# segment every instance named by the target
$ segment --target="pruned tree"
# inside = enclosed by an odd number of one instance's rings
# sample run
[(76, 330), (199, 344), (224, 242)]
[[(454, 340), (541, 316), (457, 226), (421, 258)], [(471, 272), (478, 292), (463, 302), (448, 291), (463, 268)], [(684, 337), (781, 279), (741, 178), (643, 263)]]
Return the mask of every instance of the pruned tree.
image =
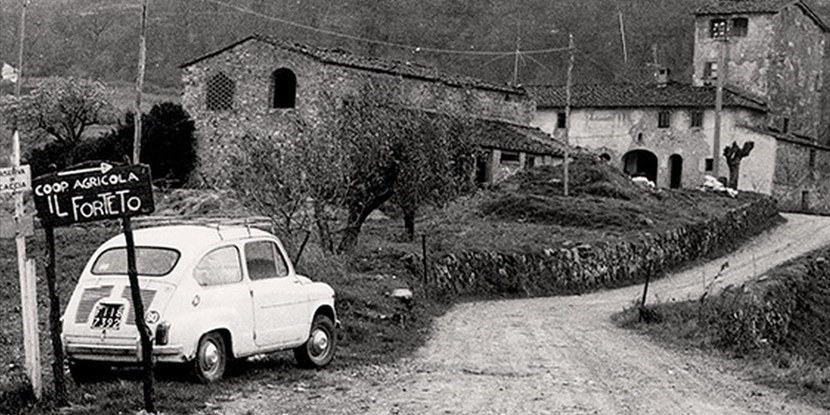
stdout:
[(749, 156), (754, 146), (754, 142), (750, 141), (744, 142), (743, 147), (739, 147), (737, 143), (733, 141), (731, 145), (724, 148), (723, 154), (726, 159), (729, 170), (728, 188), (737, 189), (740, 172), (740, 165), (743, 159)]
[(29, 94), (18, 98), (9, 97), (3, 100), (2, 108), (3, 117), (23, 130), (35, 133), (48, 135), (58, 142), (70, 145), (76, 145), (91, 126), (109, 123), (115, 114), (106, 89), (100, 82), (71, 78), (48, 78)]

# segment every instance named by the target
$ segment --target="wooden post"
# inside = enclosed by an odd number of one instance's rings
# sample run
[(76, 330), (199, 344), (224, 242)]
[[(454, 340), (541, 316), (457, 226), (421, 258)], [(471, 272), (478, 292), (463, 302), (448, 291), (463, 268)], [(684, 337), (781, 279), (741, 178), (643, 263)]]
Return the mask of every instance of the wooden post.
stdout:
[(64, 357), (61, 337), (62, 329), (61, 323), (60, 302), (57, 287), (57, 280), (55, 268), (56, 264), (56, 255), (54, 229), (51, 225), (45, 225), (44, 228), (46, 240), (47, 254), (48, 257), (45, 269), (50, 305), (49, 319), (53, 357), (52, 368), (56, 399), (59, 406), (66, 406), (68, 403), (63, 364), (64, 366)]
[(140, 27), (139, 54), (138, 73), (136, 80), (136, 97), (135, 106), (134, 129), (134, 140), (132, 160), (134, 164), (140, 163), (141, 140), (142, 125), (141, 106), (146, 60), (146, 35), (145, 37), (146, 28), (147, 0), (143, 0)]
[(149, 413), (155, 413), (154, 396), (154, 381), (152, 353), (152, 345), (149, 328), (146, 323), (145, 318), (144, 306), (141, 298), (136, 261), (135, 246), (130, 218), (126, 216), (122, 219), (123, 231), (125, 236), (127, 252), (127, 268), (136, 326), (139, 332), (141, 348), (141, 353), (143, 372), (143, 394), (145, 407), (145, 411)]
[(569, 33), (569, 63), (567, 72), (566, 93), (566, 101), (565, 116), (566, 120), (565, 133), (565, 152), (563, 180), (564, 192), (564, 196), (569, 196), (569, 169), (570, 147), (569, 141), (571, 121), (572, 74), (574, 63), (574, 46), (572, 33)]

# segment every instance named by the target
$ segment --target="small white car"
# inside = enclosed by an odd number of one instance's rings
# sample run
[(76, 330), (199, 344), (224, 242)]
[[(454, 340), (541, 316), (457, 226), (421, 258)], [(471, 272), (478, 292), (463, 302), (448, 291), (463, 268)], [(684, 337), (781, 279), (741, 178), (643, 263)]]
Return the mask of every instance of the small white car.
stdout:
[[(229, 360), (280, 350), (293, 349), (296, 358), (303, 367), (323, 367), (330, 363), (334, 355), (338, 322), (334, 306), (335, 294), (330, 286), (296, 274), (281, 242), (271, 233), (245, 226), (222, 227), (218, 226), (175, 225), (139, 229), (134, 232), (137, 268), (146, 321), (152, 333), (155, 362), (189, 364), (197, 380), (206, 383), (222, 378)], [(97, 249), (82, 272), (63, 316), (63, 342), (71, 373), (77, 381), (92, 377), (100, 370), (119, 364), (138, 364), (141, 360), (140, 338), (135, 322), (127, 271), (126, 237), (122, 234), (110, 239)]]

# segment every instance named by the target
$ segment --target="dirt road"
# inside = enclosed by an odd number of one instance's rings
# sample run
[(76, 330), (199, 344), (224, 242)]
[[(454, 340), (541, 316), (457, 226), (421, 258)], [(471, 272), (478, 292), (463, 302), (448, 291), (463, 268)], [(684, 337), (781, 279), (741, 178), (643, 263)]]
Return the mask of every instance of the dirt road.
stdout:
[[(587, 295), (459, 304), (438, 321), (434, 336), (416, 356), (393, 367), (379, 367), (357, 374), (345, 370), (321, 372), (320, 382), (313, 385), (264, 385), (245, 395), (232, 397), (207, 411), (222, 414), (264, 413), (367, 414), (802, 414), (828, 413), (788, 399), (782, 394), (740, 378), (733, 363), (696, 352), (665, 349), (636, 334), (614, 327), (609, 317), (630, 304), (642, 294), (642, 285)], [(649, 301), (697, 297), (725, 263), (729, 262), (717, 285), (738, 284), (790, 258), (830, 243), (830, 218), (786, 214), (787, 223), (756, 238), (735, 253), (651, 284)]]

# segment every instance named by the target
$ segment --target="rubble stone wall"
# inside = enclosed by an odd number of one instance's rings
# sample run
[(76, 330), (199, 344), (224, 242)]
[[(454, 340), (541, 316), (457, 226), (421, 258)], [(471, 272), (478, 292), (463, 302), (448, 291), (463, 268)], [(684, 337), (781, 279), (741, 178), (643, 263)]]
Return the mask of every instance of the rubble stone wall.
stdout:
[(779, 215), (774, 199), (760, 196), (755, 200), (725, 213), (721, 216), (703, 223), (678, 228), (664, 233), (647, 236), (635, 241), (623, 241), (594, 245), (584, 244), (521, 254), (480, 251), (465, 251), (445, 255), (433, 262), (425, 284), (432, 289), (458, 296), (498, 295), (513, 296), (537, 296), (570, 294), (643, 282), (648, 275), (653, 279), (661, 277), (673, 267), (721, 251), (770, 226)]

